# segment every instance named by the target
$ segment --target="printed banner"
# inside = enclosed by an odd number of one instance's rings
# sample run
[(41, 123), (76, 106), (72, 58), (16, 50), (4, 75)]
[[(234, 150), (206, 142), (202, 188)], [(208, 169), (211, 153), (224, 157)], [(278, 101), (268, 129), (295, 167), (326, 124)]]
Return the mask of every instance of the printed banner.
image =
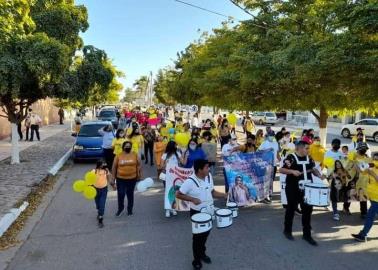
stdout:
[(272, 151), (260, 151), (253, 153), (241, 153), (229, 156), (224, 158), (224, 164), (227, 180), (229, 187), (229, 200), (238, 204), (238, 206), (244, 206), (249, 205), (266, 198), (272, 193), (273, 185), (274, 163), (274, 156)]
[(174, 209), (178, 211), (190, 211), (189, 202), (184, 201), (177, 199), (175, 195), (176, 193), (184, 182), (187, 179), (194, 174), (194, 170), (191, 168), (189, 169), (176, 166), (168, 166), (166, 172), (166, 181), (165, 195), (164, 208), (167, 210), (172, 210)]

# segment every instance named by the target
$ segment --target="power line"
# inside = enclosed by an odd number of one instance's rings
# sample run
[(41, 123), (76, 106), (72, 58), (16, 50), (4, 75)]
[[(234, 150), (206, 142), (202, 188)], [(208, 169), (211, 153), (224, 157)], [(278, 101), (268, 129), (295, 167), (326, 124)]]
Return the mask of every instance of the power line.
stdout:
[(179, 0), (174, 0), (174, 1), (190, 6), (204, 11), (218, 15), (229, 19), (233, 19), (233, 17), (232, 16), (228, 16), (224, 14), (222, 14), (218, 12), (207, 9), (193, 4)]

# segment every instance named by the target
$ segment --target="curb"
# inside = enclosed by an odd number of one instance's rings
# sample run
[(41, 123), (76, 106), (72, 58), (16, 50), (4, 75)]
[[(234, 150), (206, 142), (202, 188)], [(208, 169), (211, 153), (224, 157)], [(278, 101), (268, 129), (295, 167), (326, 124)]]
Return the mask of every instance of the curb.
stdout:
[[(7, 230), (19, 216), (28, 206), (29, 204), (28, 202), (24, 201), (22, 205), (18, 208), (13, 208), (6, 214), (0, 219), (0, 238)], [(70, 157), (72, 153), (72, 149), (71, 149), (65, 153), (55, 164), (48, 172), (49, 175), (55, 176), (57, 173), (63, 166)]]
[(50, 175), (55, 176), (57, 173), (62, 167), (71, 156), (72, 152), (72, 149), (71, 149), (65, 153), (58, 161), (48, 172)]

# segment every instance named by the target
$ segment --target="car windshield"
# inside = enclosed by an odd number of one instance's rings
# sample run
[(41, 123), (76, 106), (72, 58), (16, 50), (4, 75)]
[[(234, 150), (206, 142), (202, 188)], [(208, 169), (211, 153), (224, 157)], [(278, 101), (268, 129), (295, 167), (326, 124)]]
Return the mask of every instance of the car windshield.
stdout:
[(114, 110), (103, 110), (105, 111), (101, 111), (99, 115), (99, 117), (115, 117), (116, 115)]
[(273, 113), (266, 113), (266, 116), (269, 117), (275, 117), (275, 114)]
[(98, 132), (98, 130), (104, 127), (106, 125), (102, 124), (95, 124), (91, 125), (83, 125), (80, 129), (78, 136), (81, 137), (101, 137), (101, 136)]

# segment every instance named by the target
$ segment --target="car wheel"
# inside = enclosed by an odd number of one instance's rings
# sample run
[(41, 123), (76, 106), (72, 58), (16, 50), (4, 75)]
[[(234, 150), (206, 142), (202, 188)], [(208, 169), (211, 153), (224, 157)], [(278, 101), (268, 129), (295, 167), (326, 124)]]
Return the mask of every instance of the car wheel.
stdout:
[(341, 133), (344, 138), (349, 138), (351, 134), (350, 133), (349, 129), (346, 129), (346, 128), (342, 130), (342, 133)]
[(263, 125), (263, 123), (264, 125), (263, 120), (260, 119), (259, 121), (259, 125)]
[(378, 133), (377, 131), (374, 135), (373, 133), (373, 138), (376, 143), (378, 143)]

